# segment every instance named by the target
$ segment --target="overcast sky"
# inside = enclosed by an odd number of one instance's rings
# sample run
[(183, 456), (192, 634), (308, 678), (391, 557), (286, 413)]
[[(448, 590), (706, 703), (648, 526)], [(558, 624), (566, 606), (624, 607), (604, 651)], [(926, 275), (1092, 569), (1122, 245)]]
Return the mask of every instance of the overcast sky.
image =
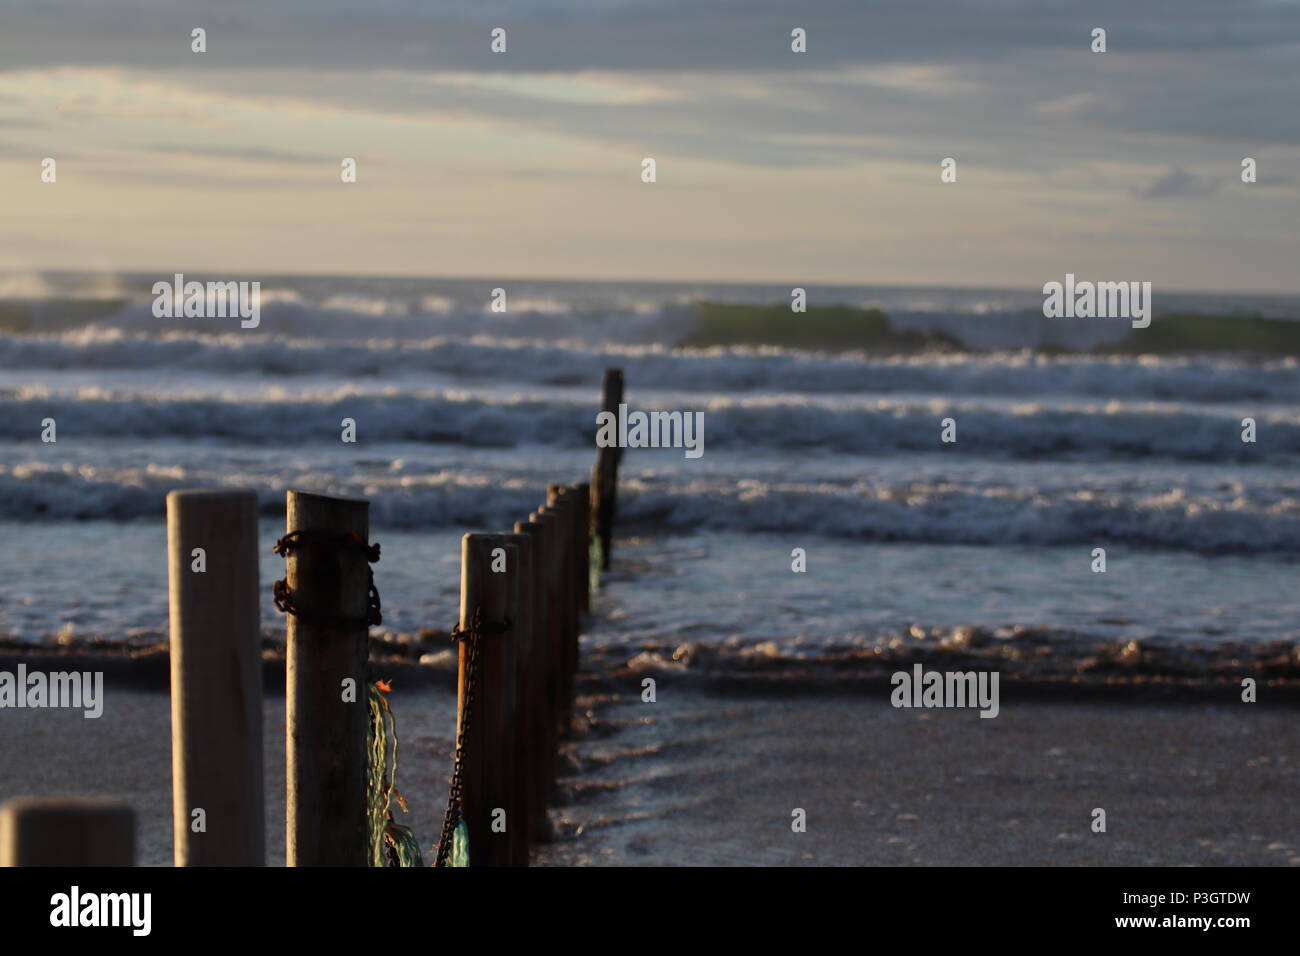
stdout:
[[(0, 0), (0, 269), (45, 269), (362, 273), (502, 277), (639, 278), (1037, 287), (1070, 271), (1083, 278), (1144, 280), (1166, 289), (1300, 291), (1300, 3), (1290, 0), (1095, 0), (1091, 2), (794, 0), (416, 2), (412, 0)], [(359, 183), (340, 183), (341, 158), (358, 160)], [(57, 159), (57, 184), (40, 183), (42, 158)], [(1258, 183), (1241, 183), (1242, 158), (1258, 160)], [(489, 30), (507, 30), (507, 53), (489, 51)], [(656, 158), (658, 182), (641, 183), (641, 158)], [(940, 183), (942, 158), (957, 159), (957, 183)], [(192, 28), (206, 28), (208, 53), (190, 52)], [(808, 53), (790, 52), (792, 28), (806, 28)], [(1090, 52), (1093, 28), (1106, 28), (1108, 52)]]

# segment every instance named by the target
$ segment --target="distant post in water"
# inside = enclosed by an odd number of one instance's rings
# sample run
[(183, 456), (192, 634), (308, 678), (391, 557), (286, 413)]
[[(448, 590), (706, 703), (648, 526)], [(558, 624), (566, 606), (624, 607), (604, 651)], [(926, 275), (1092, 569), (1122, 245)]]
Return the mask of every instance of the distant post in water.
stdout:
[(580, 569), (588, 564), (579, 553), (586, 536), (584, 532), (586, 512), (585, 499), (580, 499), (574, 486), (549, 484), (547, 506), (559, 509), (567, 520), (566, 531), (568, 546), (566, 577), (572, 622), (575, 634), (579, 626), (578, 615), (581, 609), (581, 592)]
[(261, 639), (259, 619), (259, 581), (257, 499), (252, 491), (177, 490), (167, 495), (172, 741), (174, 860), (176, 866), (263, 866), (265, 861)]
[(591, 563), (590, 559), (591, 523), (590, 501), (591, 497), (591, 484), (584, 482), (574, 486), (575, 495), (576, 531), (578, 542), (576, 553), (577, 563), (579, 610), (582, 614), (587, 614), (590, 609)]
[(368, 653), (369, 568), (362, 544), (368, 542), (368, 501), (291, 491), (287, 492), (287, 538), (300, 535), (286, 554), (288, 595), (297, 611), (288, 613), (286, 754), (287, 814), (286, 853), (288, 866), (365, 866), (369, 863), (366, 798), (369, 727)]
[(22, 797), (11, 799), (0, 807), (0, 866), (129, 867), (134, 865), (135, 819), (131, 807), (117, 801), (95, 798), (57, 797), (50, 798)]
[[(600, 546), (601, 570), (609, 570), (612, 551), (612, 530), (615, 517), (618, 468), (623, 449), (616, 447), (605, 447), (597, 449), (597, 460), (592, 471), (590, 507), (592, 512), (592, 525)], [(617, 415), (624, 396), (624, 383), (622, 370), (609, 368), (604, 373), (602, 410)]]

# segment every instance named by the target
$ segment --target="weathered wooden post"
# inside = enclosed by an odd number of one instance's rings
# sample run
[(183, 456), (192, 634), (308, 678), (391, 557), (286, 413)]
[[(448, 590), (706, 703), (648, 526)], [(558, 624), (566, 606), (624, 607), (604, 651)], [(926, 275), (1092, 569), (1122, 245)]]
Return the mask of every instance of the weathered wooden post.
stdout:
[(289, 490), (287, 496), (286, 575), (288, 619), (287, 668), (287, 865), (292, 866), (367, 866), (369, 861), (366, 798), (369, 731), (368, 646), (370, 572), (368, 566), (368, 501)]
[(55, 797), (49, 798), (21, 797), (12, 799), (0, 806), (0, 866), (128, 867), (134, 865), (135, 819), (131, 807), (117, 801), (97, 798)]
[(578, 582), (579, 612), (584, 615), (590, 612), (591, 552), (591, 513), (590, 509), (591, 485), (585, 481), (574, 486), (576, 499), (575, 504), (576, 532), (578, 539), (576, 554), (578, 565)]
[(566, 723), (572, 707), (574, 676), (578, 668), (578, 639), (581, 628), (580, 613), (580, 600), (578, 592), (579, 544), (579, 528), (582, 523), (583, 509), (572, 487), (552, 483), (548, 488), (548, 507), (557, 511), (562, 521), (562, 538), (564, 550), (564, 558), (562, 568), (564, 595), (566, 610), (565, 653), (567, 690)]
[(562, 666), (563, 626), (559, 586), (560, 550), (559, 516), (543, 507), (530, 514), (530, 521), (542, 527), (542, 582), (546, 615), (546, 634), (544, 644), (545, 703), (547, 710), (547, 791), (549, 795), (557, 778), (558, 758), (558, 736), (563, 714), (563, 670)]
[[(550, 684), (551, 725), (555, 728), (557, 745), (559, 729), (567, 720), (565, 716), (564, 647), (564, 595), (559, 583), (563, 568), (563, 546), (560, 540), (560, 516), (544, 505), (529, 517), (542, 526), (546, 541), (546, 605), (549, 612), (550, 626), (547, 635), (547, 655), (549, 659), (546, 669)], [(555, 779), (554, 767), (558, 765), (558, 754), (551, 753), (552, 769), (551, 780)]]
[(538, 521), (515, 522), (514, 531), (530, 540), (529, 601), (526, 609), (531, 622), (527, 660), (520, 674), (526, 689), (524, 700), (527, 712), (524, 740), (527, 748), (529, 829), (530, 844), (550, 838), (547, 810), (551, 779), (554, 772), (553, 760), (555, 725), (548, 674), (550, 659), (548, 648), (550, 622), (546, 599), (546, 543), (544, 525)]
[[(616, 508), (617, 474), (623, 450), (619, 447), (606, 447), (597, 449), (597, 460), (592, 472), (591, 493), (594, 529), (599, 540), (602, 570), (609, 570), (612, 552), (612, 531)], [(624, 383), (622, 370), (610, 368), (604, 372), (602, 410), (617, 415), (624, 396)]]
[(507, 574), (510, 588), (509, 601), (513, 626), (510, 648), (511, 692), (509, 709), (510, 739), (514, 748), (510, 760), (513, 770), (509, 784), (510, 808), (508, 816), (510, 865), (528, 866), (534, 812), (532, 806), (533, 778), (536, 772), (537, 753), (531, 739), (533, 729), (532, 654), (534, 628), (538, 626), (534, 606), (532, 537), (521, 533), (509, 533), (502, 536), (510, 550)]
[[(458, 684), (458, 737), (464, 729), (462, 810), (469, 836), (470, 866), (502, 866), (510, 864), (509, 838), (513, 759), (511, 716), (514, 702), (509, 659), (517, 639), (516, 623), (520, 618), (518, 587), (512, 588), (509, 568), (519, 566), (518, 546), (506, 542), (506, 535), (470, 533), (463, 536)], [(500, 820), (499, 811), (506, 811), (504, 833), (493, 828), (494, 820)]]
[(574, 666), (573, 650), (577, 628), (576, 621), (576, 599), (573, 586), (574, 553), (572, 503), (568, 498), (550, 492), (555, 486), (548, 490), (548, 503), (544, 509), (556, 516), (558, 546), (557, 569), (557, 596), (561, 626), (561, 644), (559, 650), (559, 661), (561, 670), (562, 706), (562, 726), (567, 728), (572, 706), (572, 690)]
[(262, 866), (265, 862), (261, 638), (259, 619), (259, 580), (257, 498), (253, 491), (176, 490), (167, 494), (172, 740), (174, 861), (176, 866)]

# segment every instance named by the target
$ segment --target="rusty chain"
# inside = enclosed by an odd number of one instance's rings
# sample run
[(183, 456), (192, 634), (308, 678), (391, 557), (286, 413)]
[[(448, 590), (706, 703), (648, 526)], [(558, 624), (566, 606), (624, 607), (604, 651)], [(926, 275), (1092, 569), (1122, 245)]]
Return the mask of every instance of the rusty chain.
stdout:
[[(366, 614), (358, 617), (346, 617), (316, 614), (298, 606), (285, 578), (275, 581), (273, 587), (274, 604), (278, 611), (295, 616), (306, 624), (340, 630), (352, 630), (382, 624), (381, 599), (375, 585), (373, 568), (368, 566), (368, 601)], [(339, 532), (303, 529), (288, 533), (277, 541), (272, 550), (287, 559), (290, 553), (302, 546), (331, 546), (362, 554), (369, 565), (380, 561), (380, 545), (367, 543), (357, 532)]]
[(447, 807), (434, 866), (444, 867), (451, 852), (456, 825), (463, 816), (464, 768), (466, 745), (475, 714), (480, 676), (480, 654), (481, 638), (486, 634), (507, 632), (511, 626), (509, 619), (497, 624), (488, 624), (483, 621), (483, 611), (481, 606), (475, 609), (467, 629), (458, 624), (451, 630), (451, 641), (463, 641), (468, 645), (467, 678), (464, 701), (456, 737), (452, 776)]

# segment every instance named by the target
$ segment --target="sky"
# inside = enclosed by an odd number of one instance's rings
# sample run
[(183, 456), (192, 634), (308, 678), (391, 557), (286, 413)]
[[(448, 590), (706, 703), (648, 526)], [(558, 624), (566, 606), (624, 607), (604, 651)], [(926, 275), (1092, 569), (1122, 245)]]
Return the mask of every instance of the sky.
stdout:
[[(1297, 0), (1034, 0), (802, 0), (798, 2), (530, 0), (431, 2), (410, 0), (0, 0), (0, 270), (317, 273), (1014, 287), (1035, 288), (1072, 272), (1083, 279), (1148, 281), (1162, 289), (1300, 292), (1300, 4)], [(357, 160), (357, 183), (340, 182), (343, 158)], [(207, 53), (191, 52), (191, 30), (207, 30)], [(1257, 161), (1257, 183), (1240, 181), (1244, 157)], [(506, 30), (506, 53), (492, 53), (490, 31)], [(657, 182), (641, 182), (643, 158), (655, 158)], [(793, 28), (806, 30), (807, 53), (791, 51)], [(943, 159), (955, 159), (957, 182), (940, 182)], [(43, 159), (56, 160), (57, 182), (41, 182)], [(1096, 27), (1106, 29), (1106, 53), (1091, 51)]]

